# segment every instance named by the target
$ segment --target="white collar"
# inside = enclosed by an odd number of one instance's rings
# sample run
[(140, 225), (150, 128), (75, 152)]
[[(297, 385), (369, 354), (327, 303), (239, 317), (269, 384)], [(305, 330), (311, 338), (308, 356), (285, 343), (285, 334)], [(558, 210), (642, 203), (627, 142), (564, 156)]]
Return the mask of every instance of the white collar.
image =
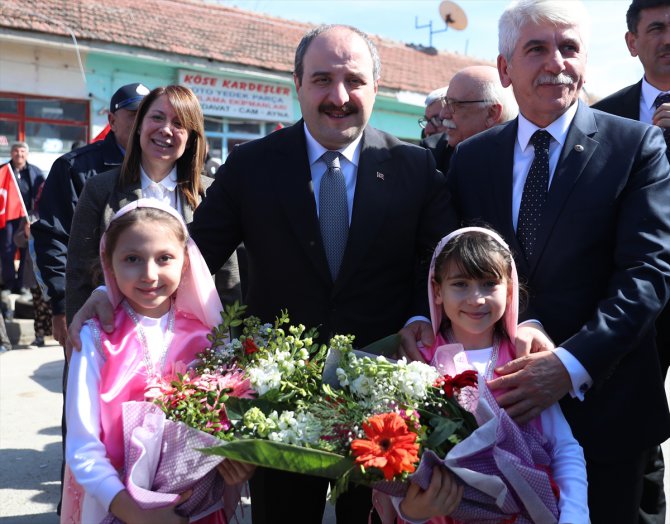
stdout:
[(641, 93), (641, 98), (643, 105), (653, 113), (654, 107), (654, 103), (658, 95), (665, 92), (658, 89), (649, 83), (646, 79), (644, 76), (642, 80)]
[(166, 177), (165, 177), (159, 182), (154, 182), (146, 173), (142, 166), (140, 166), (140, 171), (141, 189), (145, 190), (152, 184), (159, 184), (163, 186), (167, 190), (172, 192), (176, 189), (177, 185), (177, 169), (175, 164), (171, 170)]
[[(563, 114), (544, 129), (562, 146), (566, 139), (569, 129), (577, 110), (579, 102), (577, 101), (568, 108)], [(533, 134), (541, 128), (531, 122), (519, 112), (517, 138), (521, 147), (522, 151), (525, 151)]]
[[(304, 128), (306, 139), (308, 157), (310, 166), (319, 161), (322, 155), (328, 150), (321, 145), (311, 134), (308, 129), (306, 124), (304, 122)], [(355, 166), (357, 167), (359, 162), (361, 147), (362, 133), (358, 137), (344, 148), (337, 150), (344, 157)]]

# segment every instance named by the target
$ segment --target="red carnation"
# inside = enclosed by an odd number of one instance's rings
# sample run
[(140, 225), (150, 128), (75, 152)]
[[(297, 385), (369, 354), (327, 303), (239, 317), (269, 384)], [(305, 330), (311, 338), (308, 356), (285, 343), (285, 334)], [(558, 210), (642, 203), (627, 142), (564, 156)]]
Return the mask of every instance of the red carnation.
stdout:
[(474, 370), (467, 370), (453, 377), (449, 375), (445, 375), (438, 383), (443, 389), (448, 398), (452, 398), (455, 392), (459, 392), (462, 388), (470, 386), (475, 388), (477, 385), (477, 372)]
[(259, 349), (252, 338), (246, 338), (242, 343), (245, 354), (249, 355), (254, 353), (258, 351)]

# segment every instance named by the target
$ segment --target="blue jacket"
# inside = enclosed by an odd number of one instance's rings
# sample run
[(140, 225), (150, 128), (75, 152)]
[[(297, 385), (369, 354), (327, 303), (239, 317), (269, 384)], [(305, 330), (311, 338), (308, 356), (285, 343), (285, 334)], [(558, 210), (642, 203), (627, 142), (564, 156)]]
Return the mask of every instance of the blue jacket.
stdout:
[(123, 154), (116, 142), (115, 135), (111, 131), (103, 141), (92, 143), (61, 156), (53, 164), (41, 194), (39, 206), (40, 218), (31, 225), (31, 234), (33, 238), (38, 280), (42, 282), (47, 294), (46, 299), (50, 301), (54, 314), (63, 314), (65, 310), (65, 270), (70, 230), (75, 207), (86, 180), (91, 177), (120, 165), (123, 160)]

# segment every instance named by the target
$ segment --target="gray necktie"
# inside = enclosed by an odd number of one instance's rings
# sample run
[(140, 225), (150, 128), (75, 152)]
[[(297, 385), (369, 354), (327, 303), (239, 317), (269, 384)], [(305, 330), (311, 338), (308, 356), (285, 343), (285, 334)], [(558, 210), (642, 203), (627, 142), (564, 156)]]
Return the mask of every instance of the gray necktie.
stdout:
[[(670, 102), (670, 94), (661, 92), (656, 98), (654, 102), (654, 109), (658, 109), (659, 105)], [(666, 142), (670, 147), (670, 128), (662, 128), (664, 136)]]
[(530, 140), (534, 147), (534, 157), (524, 187), (520, 207), (517, 228), (517, 238), (527, 260), (533, 255), (535, 245), (544, 207), (547, 197), (549, 181), (549, 147), (551, 136), (547, 131), (539, 130), (533, 134)]
[(339, 153), (335, 151), (326, 151), (321, 157), (327, 165), (327, 169), (321, 180), (319, 194), (319, 219), (322, 238), (331, 275), (334, 281), (338, 274), (347, 242), (349, 226), (348, 209), (345, 179), (340, 167), (339, 158)]

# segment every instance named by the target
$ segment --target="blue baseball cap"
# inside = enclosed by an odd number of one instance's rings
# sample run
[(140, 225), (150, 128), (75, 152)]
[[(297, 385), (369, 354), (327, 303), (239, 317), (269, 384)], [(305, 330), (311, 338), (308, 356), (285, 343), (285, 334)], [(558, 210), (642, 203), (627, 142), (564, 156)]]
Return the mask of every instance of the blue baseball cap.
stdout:
[(140, 83), (133, 83), (120, 87), (114, 94), (111, 99), (110, 106), (110, 113), (114, 113), (119, 109), (137, 110), (141, 101), (150, 91), (146, 86)]

